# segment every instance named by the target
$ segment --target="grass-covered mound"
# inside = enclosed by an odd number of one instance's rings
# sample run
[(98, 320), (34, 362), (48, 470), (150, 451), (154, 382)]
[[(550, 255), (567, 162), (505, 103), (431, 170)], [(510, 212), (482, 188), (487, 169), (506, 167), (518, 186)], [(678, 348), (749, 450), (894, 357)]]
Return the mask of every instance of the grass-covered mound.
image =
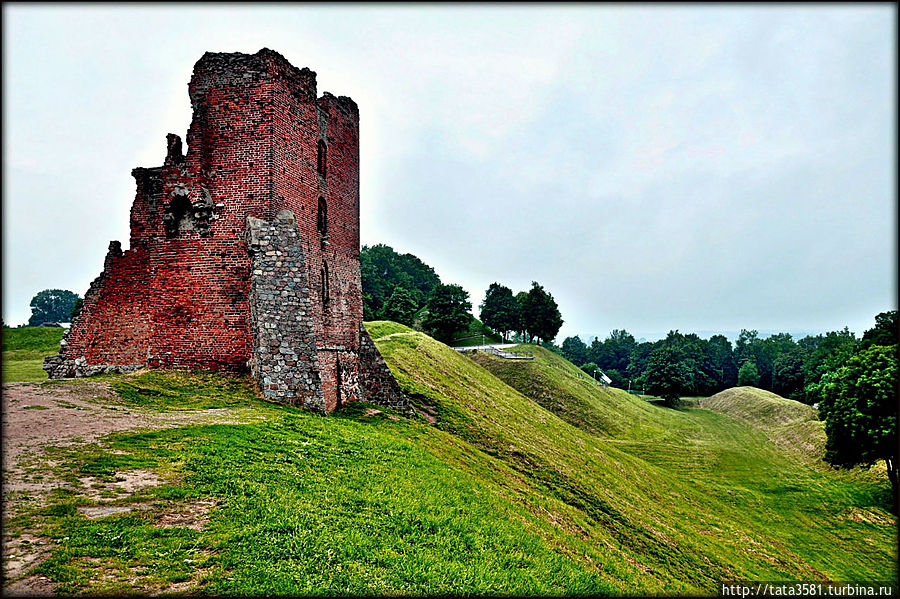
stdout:
[[(404, 595), (717, 594), (717, 582), (729, 580), (884, 580), (896, 577), (896, 521), (884, 510), (890, 497), (885, 481), (863, 480), (805, 464), (767, 440), (761, 429), (705, 409), (670, 409), (649, 405), (580, 377), (575, 367), (537, 347), (522, 346), (537, 359), (496, 364), (479, 355), (474, 360), (400, 324), (381, 322), (366, 325), (390, 367), (418, 407), (437, 417), (435, 425), (354, 402), (328, 417), (256, 400), (245, 378), (153, 372), (107, 377), (129, 405), (152, 410), (246, 406), (242, 424), (192, 425), (155, 432), (117, 434), (102, 445), (58, 450), (53, 457), (60, 475), (74, 482), (87, 475), (112, 478), (133, 469), (153, 469), (166, 483), (111, 502), (142, 505), (142, 509), (89, 521), (75, 508), (96, 503), (84, 493), (60, 492), (47, 507), (7, 524), (49, 536), (57, 546), (38, 572), (61, 585), (60, 592), (117, 593), (182, 588), (198, 594), (400, 594)], [(165, 510), (200, 502), (214, 506), (203, 529), (157, 526)]]
[(58, 327), (23, 327), (19, 328), (2, 328), (2, 338), (3, 382), (41, 381), (47, 379), (47, 374), (42, 370), (43, 360), (46, 356), (58, 354), (61, 340), (65, 329)]
[(424, 335), (415, 333), (385, 339), (378, 346), (402, 387), (441, 416), (438, 426), (489, 454), (516, 474), (507, 484), (518, 491), (518, 501), (531, 505), (531, 492), (541, 496), (552, 519), (588, 543), (583, 550), (593, 564), (616, 562), (621, 572), (610, 577), (639, 592), (714, 592), (715, 581), (734, 576), (747, 579), (801, 579), (805, 576), (839, 578), (866, 571), (872, 576), (894, 576), (896, 553), (894, 521), (877, 531), (856, 531), (847, 514), (863, 506), (886, 514), (887, 490), (885, 484), (859, 483), (838, 473), (808, 468), (767, 440), (761, 430), (707, 410), (673, 409), (649, 405), (617, 390), (602, 390), (566, 361), (534, 346), (519, 348), (535, 355), (535, 361), (506, 361), (478, 354), (460, 354)]
[(773, 442), (786, 449), (794, 451), (808, 460), (817, 460), (823, 457), (826, 437), (823, 423), (819, 421), (816, 409), (810, 406), (758, 388), (745, 386), (726, 390), (700, 401), (701, 407), (721, 413), (764, 430)]
[(745, 386), (725, 390), (701, 401), (701, 407), (726, 414), (732, 417), (762, 428), (766, 428), (803, 421), (817, 420), (817, 413), (815, 409), (808, 405), (792, 400), (784, 398), (774, 393), (753, 387)]
[(412, 328), (402, 324), (390, 321), (373, 321), (366, 323), (366, 329), (372, 339), (377, 341), (391, 335), (414, 332)]
[(591, 433), (609, 436), (624, 435), (631, 437), (656, 438), (665, 435), (665, 423), (658, 408), (621, 390), (603, 386), (564, 358), (542, 347), (534, 345), (520, 345), (508, 351), (536, 358), (528, 361), (506, 360), (481, 352), (473, 352), (468, 356), (504, 382), (570, 424)]

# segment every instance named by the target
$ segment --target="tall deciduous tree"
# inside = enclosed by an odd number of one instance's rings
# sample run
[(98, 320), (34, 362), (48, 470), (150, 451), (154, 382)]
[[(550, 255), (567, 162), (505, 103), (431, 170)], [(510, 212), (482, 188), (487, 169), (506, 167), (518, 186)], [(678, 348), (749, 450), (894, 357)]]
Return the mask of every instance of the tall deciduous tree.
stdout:
[(562, 342), (561, 349), (564, 357), (577, 366), (580, 366), (588, 362), (588, 347), (578, 336), (572, 336), (567, 338)]
[(675, 405), (682, 394), (688, 383), (688, 373), (684, 365), (679, 359), (678, 353), (673, 347), (661, 346), (651, 351), (643, 377), (643, 382), (648, 393), (663, 398), (667, 405)]
[(440, 279), (432, 267), (425, 264), (413, 254), (399, 254), (390, 247), (382, 244), (372, 246), (363, 246), (360, 252), (360, 262), (364, 315), (364, 319), (388, 318), (384, 311), (395, 289), (402, 288), (409, 292), (415, 301), (418, 309), (424, 306), (427, 296), (436, 285), (440, 284)]
[(898, 476), (897, 388), (898, 376), (897, 345), (889, 346), (873, 346), (850, 358), (844, 366), (823, 376), (820, 387), (820, 415), (824, 420), (827, 437), (825, 459), (833, 465), (850, 467), (860, 464), (870, 465), (879, 460), (885, 460), (894, 498), (894, 507), (897, 508)]
[(510, 288), (506, 287), (495, 282), (491, 284), (486, 292), (485, 298), (480, 307), (480, 319), (486, 325), (502, 335), (505, 341), (508, 332), (518, 329), (519, 321), (519, 305)]
[(554, 299), (543, 287), (536, 282), (532, 282), (532, 287), (528, 292), (522, 305), (522, 316), (526, 331), (532, 336), (544, 341), (552, 341), (556, 336), (563, 323), (562, 316)]
[(760, 375), (756, 365), (752, 360), (746, 360), (741, 366), (738, 372), (738, 386), (753, 386), (755, 387), (759, 385)]
[(787, 352), (780, 354), (773, 363), (773, 377), (772, 390), (779, 395), (800, 401), (803, 397), (804, 378), (802, 350), (798, 346)]
[(418, 306), (412, 293), (406, 289), (400, 287), (395, 288), (390, 297), (383, 307), (382, 312), (385, 319), (411, 326)]
[(70, 322), (72, 311), (80, 297), (71, 291), (58, 289), (47, 289), (35, 294), (30, 303), (32, 313), (28, 322), (28, 326), (37, 326), (45, 322)]
[(454, 284), (446, 285), (440, 284), (434, 288), (428, 298), (426, 306), (427, 313), (423, 320), (423, 326), (437, 339), (448, 343), (456, 332), (466, 329), (472, 320), (471, 307), (468, 293), (461, 286)]
[(872, 345), (880, 345), (884, 346), (897, 344), (900, 339), (898, 339), (898, 310), (883, 312), (875, 316), (876, 326), (864, 332), (862, 339), (862, 343), (863, 347), (868, 347)]

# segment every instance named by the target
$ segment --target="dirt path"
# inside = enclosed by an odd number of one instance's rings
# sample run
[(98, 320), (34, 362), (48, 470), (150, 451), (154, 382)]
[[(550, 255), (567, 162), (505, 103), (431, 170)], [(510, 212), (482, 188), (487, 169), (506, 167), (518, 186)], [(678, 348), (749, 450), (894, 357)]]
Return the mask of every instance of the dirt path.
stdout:
[[(217, 409), (179, 412), (155, 412), (126, 405), (105, 382), (89, 381), (77, 381), (61, 383), (5, 383), (2, 387), (3, 426), (2, 431), (3, 521), (27, 509), (44, 504), (48, 495), (56, 488), (72, 488), (69, 484), (54, 476), (52, 469), (56, 464), (46, 456), (46, 448), (80, 445), (92, 443), (111, 433), (129, 430), (154, 430), (198, 423), (221, 424), (238, 423), (263, 416), (252, 414), (250, 408)], [(4, 525), (3, 550), (4, 596), (52, 595), (53, 587), (47, 579), (35, 576), (21, 577), (31, 568), (47, 557), (49, 540), (26, 533), (16, 536), (7, 535)], [(133, 472), (122, 478), (121, 489), (125, 493), (162, 482), (151, 472)]]

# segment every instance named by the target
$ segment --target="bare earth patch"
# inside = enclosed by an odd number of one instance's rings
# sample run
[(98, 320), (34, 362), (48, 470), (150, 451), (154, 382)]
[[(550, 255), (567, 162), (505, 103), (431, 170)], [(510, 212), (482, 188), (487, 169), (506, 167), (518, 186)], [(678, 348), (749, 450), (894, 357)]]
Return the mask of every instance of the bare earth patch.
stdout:
[[(26, 509), (44, 505), (49, 494), (55, 489), (65, 489), (80, 493), (100, 503), (112, 495), (114, 500), (127, 496), (142, 488), (159, 485), (162, 481), (156, 473), (144, 469), (117, 473), (116, 480), (103, 482), (91, 477), (82, 477), (78, 488), (56, 477), (52, 469), (56, 464), (45, 456), (47, 448), (83, 445), (95, 442), (112, 433), (130, 430), (156, 430), (193, 424), (234, 424), (246, 421), (249, 408), (240, 408), (169, 412), (155, 412), (126, 405), (105, 381), (81, 381), (60, 383), (4, 383), (2, 396), (3, 424), (2, 430), (3, 522)], [(3, 535), (3, 596), (52, 596), (53, 585), (44, 577), (26, 575), (29, 570), (48, 557), (49, 541), (26, 533), (16, 537)], [(207, 521), (209, 512), (216, 505), (212, 500), (174, 505), (163, 513), (157, 526), (185, 526), (199, 530)], [(129, 510), (148, 509), (145, 504), (131, 506), (110, 506), (82, 507), (80, 512), (91, 519)]]

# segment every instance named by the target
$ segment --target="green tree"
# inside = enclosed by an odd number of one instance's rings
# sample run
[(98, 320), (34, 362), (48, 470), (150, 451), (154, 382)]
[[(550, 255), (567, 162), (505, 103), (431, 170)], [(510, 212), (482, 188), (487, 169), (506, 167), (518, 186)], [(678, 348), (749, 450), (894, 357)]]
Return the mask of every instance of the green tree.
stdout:
[(643, 379), (643, 374), (646, 370), (649, 360), (650, 355), (654, 349), (654, 344), (647, 341), (637, 344), (631, 354), (626, 373), (629, 378), (636, 383)]
[(741, 366), (738, 372), (738, 386), (758, 386), (760, 379), (760, 375), (755, 363), (751, 360), (746, 360)]
[(72, 311), (76, 303), (80, 299), (78, 295), (68, 290), (54, 289), (47, 289), (35, 294), (30, 303), (32, 313), (28, 322), (28, 326), (37, 326), (45, 322), (70, 322)]
[(676, 405), (688, 382), (688, 374), (684, 365), (679, 359), (678, 353), (674, 348), (663, 345), (654, 349), (650, 354), (647, 365), (643, 375), (643, 382), (648, 393), (662, 398), (668, 406)]
[(483, 323), (495, 331), (500, 332), (504, 340), (509, 332), (518, 328), (519, 322), (519, 305), (511, 289), (495, 282), (491, 284), (486, 292), (485, 298), (480, 307), (480, 318)]
[(708, 361), (711, 366), (716, 385), (714, 391), (717, 392), (736, 385), (738, 369), (735, 363), (731, 342), (724, 336), (719, 334), (711, 336), (705, 347), (706, 356)]
[(423, 325), (427, 331), (440, 341), (449, 342), (453, 339), (454, 334), (467, 328), (472, 320), (471, 307), (468, 294), (461, 286), (453, 284), (447, 285), (439, 284), (432, 291), (428, 298), (426, 306), (427, 313), (423, 320)]
[(773, 379), (772, 390), (777, 394), (800, 401), (803, 397), (804, 380), (803, 363), (803, 353), (799, 346), (790, 351), (780, 354), (775, 360), (773, 366)]
[(440, 283), (440, 279), (432, 267), (425, 264), (413, 254), (399, 254), (387, 245), (378, 244), (373, 246), (363, 246), (360, 252), (360, 261), (364, 319), (387, 318), (384, 310), (391, 296), (396, 288), (402, 288), (409, 292), (415, 301), (418, 309), (423, 307), (428, 295), (434, 287)]
[(532, 336), (544, 341), (552, 341), (556, 336), (564, 321), (553, 297), (540, 285), (536, 282), (532, 282), (532, 287), (528, 292), (522, 305), (522, 314), (525, 330)]
[(866, 348), (872, 345), (880, 345), (884, 346), (893, 345), (898, 343), (898, 310), (883, 312), (875, 316), (876, 326), (864, 332), (862, 339), (862, 347)]
[(408, 290), (401, 287), (396, 287), (388, 300), (385, 304), (382, 311), (385, 319), (411, 326), (418, 307), (413, 294)]
[(819, 390), (820, 395), (819, 412), (824, 421), (827, 438), (825, 459), (833, 465), (848, 468), (859, 464), (870, 465), (879, 460), (885, 460), (896, 509), (897, 505), (898, 479), (897, 461), (898, 453), (897, 418), (898, 413), (897, 392), (898, 373), (897, 346), (881, 346), (875, 345), (850, 358), (844, 366), (823, 376)]
[(82, 298), (78, 297), (74, 305), (70, 314), (70, 318), (71, 318), (70, 322), (74, 322), (75, 318), (80, 314), (83, 307), (84, 302)]
[(599, 369), (597, 365), (591, 361), (580, 366), (580, 369), (587, 374), (593, 377), (595, 376)]
[(823, 336), (819, 335), (812, 338), (804, 338), (799, 345), (807, 349), (806, 358), (804, 362), (804, 377), (805, 381), (804, 396), (805, 402), (811, 404), (819, 401), (819, 387), (822, 377), (827, 373), (839, 369), (855, 354), (858, 347), (858, 343), (854, 335), (846, 327), (841, 331), (832, 331)]
[(515, 297), (517, 305), (517, 319), (516, 330), (519, 334), (521, 342), (529, 342), (530, 340), (528, 336), (527, 328), (524, 313), (524, 307), (528, 296), (528, 292), (523, 291), (518, 293), (517, 293)]
[(577, 336), (566, 337), (562, 343), (561, 348), (564, 357), (577, 366), (585, 364), (588, 360), (588, 346)]
[(619, 373), (624, 373), (628, 366), (631, 354), (636, 344), (634, 337), (625, 330), (614, 329), (603, 343), (602, 351), (597, 364), (601, 368), (608, 374), (612, 371), (616, 371)]

